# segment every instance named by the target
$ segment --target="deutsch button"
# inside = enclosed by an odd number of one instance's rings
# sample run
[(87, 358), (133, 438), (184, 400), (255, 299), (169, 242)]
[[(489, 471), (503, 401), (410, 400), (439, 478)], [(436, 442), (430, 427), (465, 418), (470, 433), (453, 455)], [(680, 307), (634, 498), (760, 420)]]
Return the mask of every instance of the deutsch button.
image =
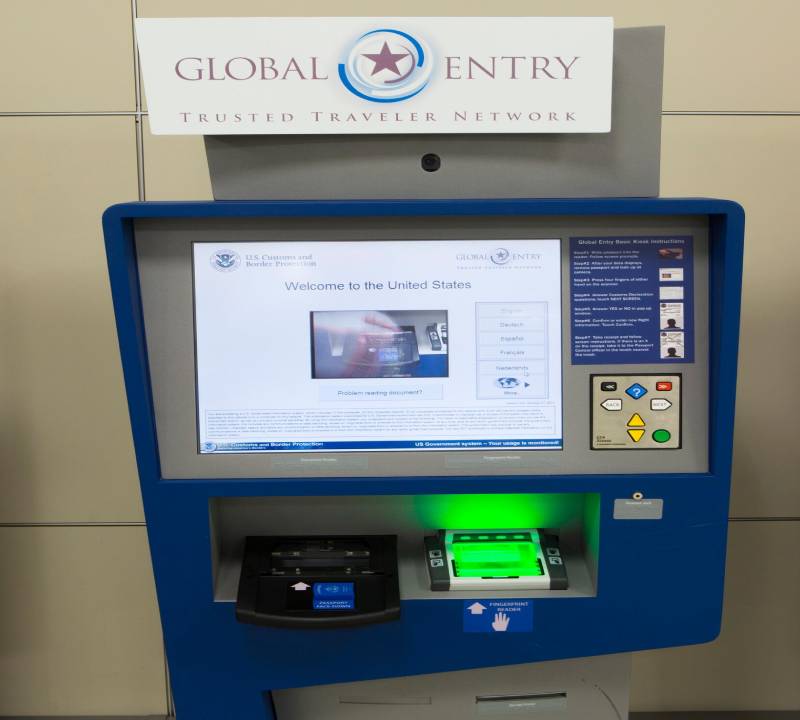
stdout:
[(660, 443), (664, 443), (668, 442), (671, 438), (671, 434), (668, 430), (664, 429), (657, 429), (652, 433), (652, 437), (655, 442)]
[(622, 411), (622, 400), (618, 398), (610, 398), (606, 400), (600, 405), (606, 410), (609, 411)]
[(608, 392), (617, 391), (617, 383), (610, 381), (603, 381), (600, 385), (601, 391)]
[(672, 402), (665, 398), (652, 398), (650, 404), (651, 410), (656, 411), (663, 411), (668, 409), (672, 406)]
[(670, 381), (658, 381), (656, 384), (656, 390), (663, 392), (671, 391), (673, 388), (673, 383)]
[(627, 424), (628, 427), (645, 427), (646, 423), (645, 422), (639, 413), (634, 413), (629, 420)]
[(644, 435), (645, 431), (644, 429), (639, 429), (633, 428), (635, 429), (628, 429), (627, 432), (628, 434), (635, 443), (637, 443), (641, 440)]
[(634, 383), (625, 390), (626, 394), (633, 398), (637, 400), (642, 397), (649, 391), (639, 383)]

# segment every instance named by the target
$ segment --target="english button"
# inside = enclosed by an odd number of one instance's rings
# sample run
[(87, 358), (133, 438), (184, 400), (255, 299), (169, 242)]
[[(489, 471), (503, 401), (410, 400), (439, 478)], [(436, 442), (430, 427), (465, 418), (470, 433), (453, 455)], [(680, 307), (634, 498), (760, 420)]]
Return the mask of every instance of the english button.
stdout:
[(634, 399), (638, 399), (642, 397), (647, 393), (647, 389), (638, 383), (634, 383), (625, 390), (626, 394), (627, 394)]
[(671, 391), (673, 387), (673, 383), (669, 381), (660, 381), (656, 383), (656, 390), (663, 392)]
[(668, 442), (671, 438), (671, 434), (668, 430), (664, 429), (658, 429), (653, 432), (652, 435), (653, 440), (658, 443), (664, 443)]
[(668, 409), (672, 406), (672, 402), (664, 398), (653, 398), (650, 403), (651, 410), (656, 411), (663, 411)]
[(618, 398), (611, 398), (604, 401), (601, 405), (605, 410), (610, 411), (618, 411), (622, 410), (622, 400)]
[(600, 387), (601, 391), (608, 392), (617, 391), (617, 383), (610, 381), (605, 381), (600, 383)]

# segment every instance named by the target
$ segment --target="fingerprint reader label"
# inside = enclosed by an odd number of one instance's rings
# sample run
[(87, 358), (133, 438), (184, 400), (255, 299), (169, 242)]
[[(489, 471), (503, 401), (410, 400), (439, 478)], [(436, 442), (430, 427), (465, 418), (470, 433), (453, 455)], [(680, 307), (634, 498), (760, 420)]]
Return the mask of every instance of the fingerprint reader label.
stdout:
[(533, 628), (533, 601), (529, 599), (491, 600), (463, 600), (462, 612), (463, 618), (463, 629), (465, 633), (509, 633), (532, 632)]

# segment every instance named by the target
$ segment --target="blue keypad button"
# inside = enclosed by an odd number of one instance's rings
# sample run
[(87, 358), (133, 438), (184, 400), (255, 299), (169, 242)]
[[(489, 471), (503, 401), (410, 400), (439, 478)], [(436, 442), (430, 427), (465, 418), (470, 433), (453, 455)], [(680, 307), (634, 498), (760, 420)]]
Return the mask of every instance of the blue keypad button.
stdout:
[(639, 399), (647, 393), (647, 389), (638, 383), (634, 383), (625, 390), (625, 393), (629, 395), (632, 399)]

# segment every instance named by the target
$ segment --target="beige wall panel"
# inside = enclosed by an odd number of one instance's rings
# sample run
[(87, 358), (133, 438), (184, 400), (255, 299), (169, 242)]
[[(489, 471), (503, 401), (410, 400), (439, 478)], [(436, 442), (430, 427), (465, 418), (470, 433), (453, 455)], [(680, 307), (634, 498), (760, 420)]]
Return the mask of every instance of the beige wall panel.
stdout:
[[(615, 16), (616, 26), (666, 25), (667, 36), (664, 107), (669, 110), (800, 110), (800, 86), (795, 79), (795, 68), (800, 60), (800, 45), (796, 40), (795, 28), (800, 21), (800, 4), (794, 0), (762, 0), (757, 8), (748, 0), (564, 0), (556, 5), (542, 0), (501, 0), (492, 4), (481, 0), (441, 0), (434, 4), (424, 0), (411, 0), (402, 7), (406, 16), (448, 15), (511, 15)], [(202, 16), (277, 16), (284, 15), (327, 16), (333, 14), (360, 16), (380, 15), (374, 4), (365, 0), (351, 0), (334, 8), (325, 0), (312, 0), (296, 5), (258, 0), (139, 0), (138, 11), (140, 17)]]
[(145, 119), (144, 126), (144, 159), (146, 200), (213, 200), (208, 167), (202, 136), (151, 135), (148, 123)]
[(141, 527), (35, 527), (31, 528), (0, 528), (0, 683), (0, 716), (57, 715), (144, 715), (165, 713), (166, 700), (164, 659), (145, 529)]
[(0, 428), (0, 522), (105, 521), (139, 520), (142, 516), (108, 282), (100, 215), (109, 204), (137, 198), (134, 120), (128, 117), (1, 117), (0, 122), (0, 155), (4, 159), (0, 180), (0, 254), (9, 260), (0, 266)]
[(664, 123), (662, 160), (663, 196), (706, 195), (734, 199), (741, 203), (747, 212), (745, 261), (732, 512), (733, 516), (800, 516), (800, 484), (797, 480), (800, 463), (800, 444), (793, 419), (800, 404), (800, 383), (796, 382), (800, 352), (800, 284), (796, 275), (800, 260), (797, 224), (792, 210), (797, 204), (796, 168), (800, 165), (800, 118), (706, 117), (666, 117)]
[(710, 644), (635, 654), (633, 670), (632, 709), (641, 711), (682, 710), (795, 710), (800, 708), (800, 618), (797, 607), (800, 596), (800, 565), (796, 562), (794, 549), (800, 547), (800, 522), (740, 522), (731, 524), (723, 628), (718, 640)]
[(131, 0), (37, 0), (33, 2), (3, 0), (0, 8), (0, 112), (129, 111), (135, 109), (133, 61), (133, 41), (131, 27)]

